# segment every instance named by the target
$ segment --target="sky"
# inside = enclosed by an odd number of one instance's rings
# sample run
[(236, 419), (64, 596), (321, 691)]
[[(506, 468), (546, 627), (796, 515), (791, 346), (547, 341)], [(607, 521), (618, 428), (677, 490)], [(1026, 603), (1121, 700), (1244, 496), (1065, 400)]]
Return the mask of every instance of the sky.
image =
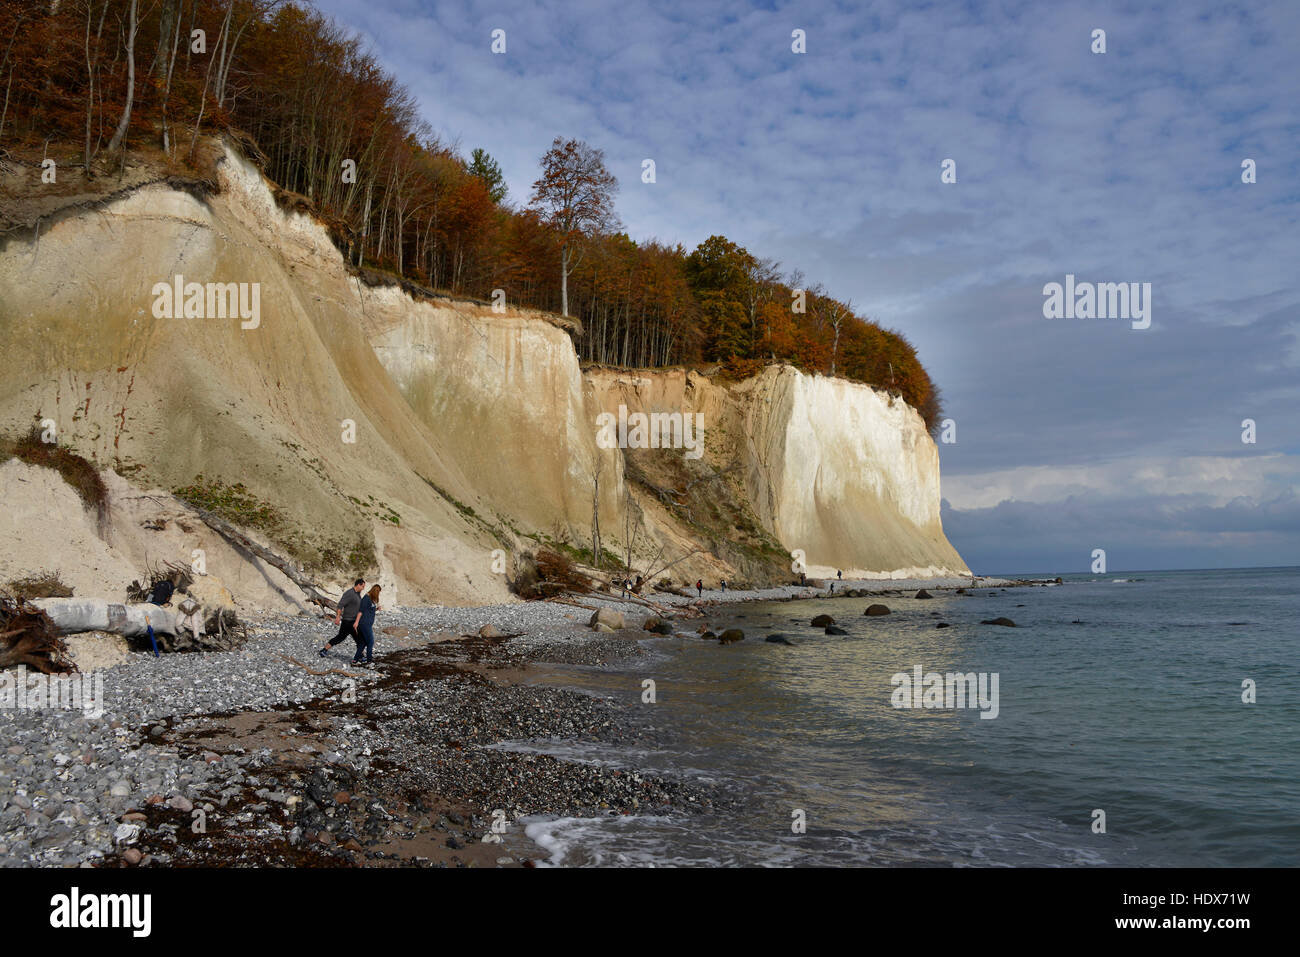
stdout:
[[(440, 3), (433, 0), (316, 0), (315, 6), (364, 36), (379, 59), (415, 95), (424, 118), (445, 142), (485, 149), (501, 163), (513, 202), (525, 203), (541, 157), (557, 134), (599, 146), (621, 184), (616, 207), (630, 237), (694, 245), (720, 233), (852, 303), (857, 313), (906, 334), (943, 393), (950, 441), (940, 441), (944, 531), (974, 571), (987, 574), (1089, 572), (1101, 548), (1109, 571), (1300, 564), (1300, 1), (785, 3), (636, 2)], [(1044, 288), (1074, 282), (1150, 284), (1149, 328), (1123, 318), (1047, 318)], [(493, 30), (505, 30), (505, 53), (491, 52)], [(656, 182), (642, 183), (642, 161), (655, 161)], [(793, 52), (794, 30), (803, 30), (806, 53)], [(956, 182), (942, 182), (947, 159)]]

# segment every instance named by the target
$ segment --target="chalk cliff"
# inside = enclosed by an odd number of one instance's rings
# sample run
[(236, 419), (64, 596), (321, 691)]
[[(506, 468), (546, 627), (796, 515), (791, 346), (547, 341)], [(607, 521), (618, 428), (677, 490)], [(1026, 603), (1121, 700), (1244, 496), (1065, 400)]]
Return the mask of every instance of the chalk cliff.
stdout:
[[(369, 285), (352, 272), (315, 218), (281, 208), (257, 168), (226, 146), (217, 190), (208, 196), (158, 182), (89, 208), (68, 211), (0, 248), (0, 327), (8, 359), (0, 385), (0, 431), (11, 437), (50, 419), (60, 443), (113, 471), (107, 516), (91, 528), (85, 515), (69, 515), (64, 497), (39, 492), (12, 463), (4, 477), (6, 519), (0, 528), (0, 582), (27, 572), (79, 565), (82, 551), (57, 544), (101, 537), (96, 570), (78, 569), (79, 596), (96, 585), (116, 590), (153, 560), (189, 561), (193, 548), (211, 548), (209, 569), (244, 605), (292, 606), (296, 590), (279, 572), (224, 546), (171, 492), (184, 486), (218, 495), (218, 483), (243, 485), (250, 533), (340, 580), (365, 567), (400, 601), (466, 604), (507, 599), (501, 559), (550, 541), (590, 549), (594, 518), (606, 550), (623, 558), (630, 543), (641, 569), (657, 554), (674, 580), (723, 577), (761, 582), (790, 577), (791, 551), (802, 550), (811, 575), (842, 568), (847, 577), (966, 573), (940, 526), (938, 451), (914, 409), (864, 386), (776, 367), (739, 384), (681, 369), (642, 372), (580, 367), (565, 322), (533, 311), (413, 295), (395, 285)], [(701, 413), (705, 455), (691, 462), (678, 450), (607, 450), (596, 442), (596, 416), (626, 410)], [(258, 283), (260, 312), (255, 329), (238, 317), (157, 318), (154, 289), (180, 275), (186, 283)], [(23, 541), (40, 528), (41, 547)]]

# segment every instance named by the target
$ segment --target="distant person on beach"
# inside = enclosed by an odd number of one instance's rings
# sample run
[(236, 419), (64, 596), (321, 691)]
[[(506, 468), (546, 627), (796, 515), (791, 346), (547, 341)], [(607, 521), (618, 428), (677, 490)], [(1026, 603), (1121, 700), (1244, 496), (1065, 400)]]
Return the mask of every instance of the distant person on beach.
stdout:
[(841, 582), (842, 580), (842, 570), (837, 570), (837, 577)]
[(697, 597), (702, 599), (702, 579), (697, 579), (696, 585), (697, 589)]
[(625, 578), (621, 583), (621, 597), (625, 598), (628, 597), (631, 584), (630, 580)]
[(801, 587), (806, 587), (807, 584), (806, 573), (802, 571), (800, 573), (800, 579)]
[(835, 582), (831, 581), (829, 585), (829, 594), (833, 595), (835, 587)]
[(360, 621), (361, 592), (364, 586), (364, 579), (357, 578), (353, 587), (345, 591), (337, 604), (334, 624), (340, 626), (337, 635), (319, 650), (319, 657), (327, 657), (330, 648), (349, 637), (357, 638), (356, 628)]
[(721, 580), (720, 585), (722, 593), (725, 593), (727, 589), (727, 585), (726, 580)]
[(374, 644), (373, 626), (376, 613), (379, 608), (379, 598), (381, 587), (377, 583), (361, 598), (356, 639), (357, 648), (353, 660), (354, 664), (372, 664)]

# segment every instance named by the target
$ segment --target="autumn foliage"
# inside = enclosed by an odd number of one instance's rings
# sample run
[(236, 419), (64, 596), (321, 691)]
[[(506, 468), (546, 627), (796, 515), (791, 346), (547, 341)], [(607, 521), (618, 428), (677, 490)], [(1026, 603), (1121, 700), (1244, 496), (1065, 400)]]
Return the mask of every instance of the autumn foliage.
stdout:
[[(227, 132), (249, 147), (271, 180), (323, 219), (350, 264), (387, 271), (436, 290), (488, 300), (500, 288), (511, 304), (566, 311), (582, 323), (574, 343), (586, 361), (639, 367), (718, 362), (731, 374), (775, 361), (868, 383), (904, 397), (934, 429), (940, 416), (939, 394), (906, 339), (855, 314), (852, 307), (719, 235), (692, 250), (653, 241), (635, 242), (618, 230), (611, 208), (572, 221), (558, 215), (545, 162), (531, 202), (506, 196), (498, 165), (480, 150), (469, 159), (434, 135), (410, 93), (384, 70), (359, 38), (307, 5), (287, 0), (0, 0), (0, 164), (54, 158), (63, 177), (110, 180), (126, 153), (147, 147), (179, 165), (194, 162), (194, 145), (202, 133)], [(552, 149), (587, 164), (587, 174), (606, 185), (600, 153), (579, 141), (558, 139)]]

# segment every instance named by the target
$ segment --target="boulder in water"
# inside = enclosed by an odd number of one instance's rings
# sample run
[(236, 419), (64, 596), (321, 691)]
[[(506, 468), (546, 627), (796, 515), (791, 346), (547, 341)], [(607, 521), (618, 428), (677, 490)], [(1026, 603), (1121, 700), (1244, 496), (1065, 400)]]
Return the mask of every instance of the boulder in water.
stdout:
[(916, 592), (914, 599), (932, 599), (933, 597), (926, 589), (921, 589)]
[(849, 633), (845, 630), (836, 626), (829, 626), (825, 628), (825, 633), (828, 635), (848, 635)]
[(994, 625), (1008, 627), (1017, 627), (1014, 621), (1005, 617), (999, 617), (993, 619), (983, 620), (979, 623), (986, 625)]
[(891, 613), (890, 609), (886, 605), (877, 603), (869, 606), (864, 613), (866, 616), (880, 616), (887, 615)]
[(793, 646), (793, 642), (783, 635), (778, 633), (766, 636), (765, 642)]
[(812, 619), (811, 622), (812, 627), (819, 627), (824, 628), (833, 625), (834, 621), (833, 617), (827, 614), (820, 614)]
[(725, 644), (738, 642), (744, 639), (744, 634), (742, 630), (733, 628), (724, 631), (718, 636), (720, 644)]

